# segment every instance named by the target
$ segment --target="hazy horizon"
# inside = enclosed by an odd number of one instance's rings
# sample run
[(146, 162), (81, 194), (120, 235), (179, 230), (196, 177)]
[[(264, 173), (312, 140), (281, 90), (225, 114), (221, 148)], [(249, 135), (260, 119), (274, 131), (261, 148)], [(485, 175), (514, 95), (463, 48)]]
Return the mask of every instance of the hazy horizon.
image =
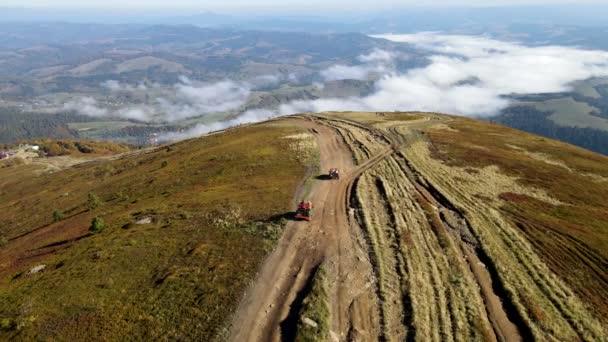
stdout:
[(168, 15), (184, 15), (211, 12), (225, 15), (252, 14), (256, 15), (271, 14), (280, 14), (298, 16), (304, 16), (327, 17), (345, 14), (363, 14), (370, 11), (376, 13), (385, 11), (424, 10), (433, 11), (451, 9), (497, 9), (506, 8), (510, 9), (552, 8), (574, 8), (582, 10), (597, 10), (597, 6), (608, 6), (604, 0), (586, 0), (582, 1), (560, 0), (532, 0), (528, 1), (510, 0), (497, 1), (490, 3), (482, 1), (469, 1), (453, 0), (443, 1), (433, 0), (424, 2), (409, 0), (403, 1), (381, 0), (371, 3), (363, 0), (349, 1), (342, 0), (329, 2), (317, 0), (309, 1), (297, 1), (286, 4), (273, 1), (249, 1), (235, 0), (223, 1), (220, 5), (216, 2), (185, 0), (173, 1), (169, 4), (161, 0), (148, 1), (138, 0), (129, 2), (92, 0), (85, 3), (73, 0), (53, 1), (41, 1), (29, 0), (23, 1), (7, 0), (0, 7), (7, 10), (32, 11), (89, 11), (102, 8), (116, 13), (138, 13)]
[(127, 2), (114, 0), (90, 0), (85, 3), (81, 1), (71, 0), (5, 0), (3, 7), (28, 8), (109, 8), (118, 9), (181, 8), (207, 10), (258, 9), (297, 9), (308, 8), (320, 10), (325, 9), (335, 9), (352, 11), (358, 9), (401, 8), (413, 6), (418, 7), (438, 8), (453, 7), (489, 7), (512, 6), (561, 5), (596, 5), (607, 4), (602, 0), (582, 0), (577, 1), (569, 0), (501, 0), (490, 3), (480, 0), (467, 1), (461, 0), (427, 0), (422, 2), (413, 0), (379, 0), (372, 2), (361, 0), (336, 0), (332, 1), (312, 0), (295, 0), (288, 3), (269, 0), (248, 1), (244, 0), (225, 0), (220, 3), (213, 1), (179, 0), (175, 0), (169, 3), (162, 0), (135, 0)]

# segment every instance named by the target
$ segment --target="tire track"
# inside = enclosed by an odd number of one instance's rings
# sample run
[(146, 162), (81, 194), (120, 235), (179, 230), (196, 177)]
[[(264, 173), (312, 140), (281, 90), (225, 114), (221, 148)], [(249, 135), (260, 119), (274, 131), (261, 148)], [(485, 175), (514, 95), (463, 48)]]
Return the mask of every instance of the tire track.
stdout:
[[(589, 325), (576, 315), (585, 309), (574, 304), (572, 291), (559, 282), (533, 254), (525, 237), (517, 233), (497, 211), (473, 196), (427, 155), (421, 155), (418, 148), (426, 139), (420, 131), (453, 119), (426, 113), (416, 120), (375, 122), (370, 126), (335, 113), (298, 116), (298, 124), (315, 132), (320, 149), (322, 170), (338, 166), (342, 171), (342, 180), (330, 182), (315, 182), (312, 198), (318, 212), (309, 224), (290, 222), (278, 247), (265, 263), (255, 285), (243, 301), (233, 323), (232, 341), (280, 341), (280, 325), (287, 316), (297, 317), (297, 299), (314, 269), (322, 262), (328, 266), (331, 341), (383, 341), (466, 341), (473, 340), (496, 341), (515, 341), (572, 336), (585, 341), (600, 334), (595, 326)], [(530, 317), (538, 314), (529, 303), (543, 303), (543, 312), (563, 319), (564, 324), (547, 328), (534, 323)]]
[[(277, 248), (264, 263), (253, 287), (248, 291), (234, 317), (230, 339), (234, 341), (277, 341), (281, 339), (280, 325), (288, 315), (292, 304), (304, 286), (312, 271), (323, 259), (335, 265), (338, 284), (334, 292), (338, 298), (332, 298), (332, 327), (343, 340), (349, 330), (353, 329), (348, 313), (354, 299), (350, 289), (353, 279), (346, 283), (340, 278), (349, 277), (352, 273), (352, 268), (345, 268), (341, 266), (360, 263), (352, 252), (352, 247), (356, 246), (350, 229), (348, 212), (349, 190), (354, 180), (371, 167), (394, 152), (391, 148), (385, 148), (356, 167), (352, 166), (352, 157), (347, 146), (333, 128), (322, 125), (309, 117), (309, 120), (299, 120), (300, 125), (318, 131), (316, 135), (321, 154), (321, 168), (337, 167), (343, 170), (341, 179), (336, 182), (318, 182), (314, 185), (311, 199), (317, 208), (317, 212), (310, 223), (296, 222), (289, 222)], [(365, 274), (360, 274), (358, 281), (369, 282)]]

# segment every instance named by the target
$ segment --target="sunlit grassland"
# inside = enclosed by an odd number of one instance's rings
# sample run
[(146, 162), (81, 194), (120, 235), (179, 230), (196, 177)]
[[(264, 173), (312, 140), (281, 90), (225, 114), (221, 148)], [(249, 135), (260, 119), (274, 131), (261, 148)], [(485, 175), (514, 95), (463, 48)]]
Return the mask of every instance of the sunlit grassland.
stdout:
[(608, 193), (608, 158), (577, 147), (507, 128), (465, 119), (459, 119), (448, 124), (453, 130), (430, 130), (426, 133), (431, 140), (435, 155), (449, 165), (474, 168), (497, 165), (504, 174), (517, 177), (520, 184), (543, 190), (561, 204), (551, 204), (529, 196), (516, 193), (506, 192), (499, 195), (503, 202), (501, 210), (530, 242), (543, 261), (574, 290), (599, 319), (608, 315), (608, 273), (608, 204), (606, 200)]
[[(291, 210), (292, 197), (303, 180), (312, 159), (301, 158), (284, 137), (302, 132), (291, 123), (280, 122), (242, 127), (222, 133), (141, 152), (118, 160), (92, 162), (51, 174), (35, 175), (35, 166), (29, 165), (0, 169), (0, 207), (4, 216), (0, 224), (0, 233), (8, 242), (0, 248), (0, 339), (114, 340), (128, 336), (145, 339), (181, 339), (208, 340), (221, 335), (244, 289), (255, 275), (258, 265), (273, 246), (280, 231), (282, 216)], [(107, 227), (97, 235), (88, 232), (92, 217), (102, 217)], [(102, 202), (93, 209), (87, 202), (89, 192), (95, 194)], [(46, 269), (37, 274), (28, 275), (32, 266), (46, 264)], [(64, 217), (55, 223), (53, 211), (60, 211)], [(152, 223), (135, 224), (148, 218)]]

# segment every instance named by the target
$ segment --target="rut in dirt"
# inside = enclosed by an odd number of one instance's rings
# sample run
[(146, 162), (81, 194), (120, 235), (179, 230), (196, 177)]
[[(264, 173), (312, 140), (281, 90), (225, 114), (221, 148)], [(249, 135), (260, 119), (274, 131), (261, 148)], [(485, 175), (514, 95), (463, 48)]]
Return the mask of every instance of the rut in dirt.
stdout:
[[(357, 168), (352, 167), (352, 158), (349, 150), (340, 137), (334, 130), (311, 120), (297, 119), (302, 126), (311, 129), (320, 147), (322, 171), (336, 166), (343, 172), (339, 181), (314, 181), (310, 197), (315, 206), (315, 214), (310, 222), (289, 222), (276, 250), (271, 254), (263, 266), (253, 287), (245, 296), (232, 324), (231, 341), (277, 341), (292, 336), (302, 298), (306, 293), (306, 285), (318, 263), (329, 255), (340, 263), (342, 260), (337, 251), (341, 250), (339, 246), (348, 245), (352, 241), (339, 241), (343, 238), (349, 239), (348, 214), (346, 209), (347, 193), (356, 174), (362, 172), (383, 157), (382, 155), (372, 158)], [(338, 324), (334, 330), (342, 330), (342, 326)], [(336, 307), (346, 307), (343, 302)]]
[[(342, 175), (340, 181), (316, 181), (311, 197), (316, 205), (316, 217), (304, 227), (296, 222), (289, 223), (278, 249), (268, 258), (251, 293), (257, 296), (244, 303), (239, 311), (246, 321), (238, 327), (233, 326), (232, 341), (287, 341), (295, 339), (303, 301), (310, 290), (310, 284), (320, 260), (326, 260), (334, 269), (330, 299), (331, 336), (341, 341), (352, 339), (368, 341), (461, 340), (517, 341), (532, 336), (517, 311), (512, 308), (493, 265), (484, 253), (465, 215), (415, 169), (401, 151), (421, 137), (415, 133), (416, 125), (427, 126), (436, 123), (429, 119), (409, 125), (406, 130), (390, 127), (386, 130), (372, 128), (344, 119), (335, 120), (320, 116), (307, 116), (304, 124), (317, 139), (321, 148), (321, 168), (340, 167)], [(371, 285), (362, 296), (351, 286)], [(361, 309), (371, 314), (371, 320), (361, 323)], [(353, 267), (369, 268), (368, 273), (355, 274)], [(346, 159), (355, 161), (358, 166), (348, 166)], [(275, 255), (289, 255), (282, 262)], [(264, 288), (264, 284), (272, 284), (270, 289)], [(463, 285), (454, 287), (454, 281)]]
[[(482, 299), (479, 306), (486, 308), (479, 314), (486, 317), (493, 332), (483, 332), (485, 339), (505, 341), (518, 341), (532, 335), (517, 311), (512, 309), (494, 267), (488, 258), (483, 258), (482, 250), (464, 215), (413, 168), (402, 153), (398, 153), (387, 158), (393, 166), (381, 171), (375, 168), (365, 195), (369, 197), (369, 189), (376, 189), (378, 195), (374, 202), (386, 213), (369, 219), (359, 218), (365, 228), (374, 271), (379, 281), (377, 295), (382, 303), (392, 300), (392, 305), (380, 305), (381, 331), (379, 338), (402, 336), (407, 340), (415, 340), (417, 331), (413, 316), (413, 296), (410, 292), (412, 284), (407, 274), (414, 266), (405, 261), (401, 251), (406, 248), (401, 242), (408, 240), (411, 233), (407, 228), (407, 223), (398, 228), (396, 213), (404, 209), (425, 212), (422, 218), (429, 226), (434, 227), (434, 233), (439, 241), (449, 239), (453, 250), (458, 254), (457, 258), (471, 278), (483, 290), (478, 294)], [(390, 188), (404, 180), (410, 181), (411, 186), (409, 190), (404, 190), (404, 195), (414, 199), (421, 206), (428, 206), (424, 211), (414, 206), (400, 206), (389, 198)], [(395, 136), (396, 129), (388, 129), (393, 134), (382, 138), (396, 150), (416, 140), (415, 135)], [(451, 314), (444, 315), (438, 312), (437, 320), (445, 337), (461, 334), (450, 319)], [(362, 141), (352, 142), (353, 135), (345, 135), (344, 138), (353, 149), (360, 148), (360, 154), (368, 154), (373, 147), (368, 146)], [(453, 302), (448, 297), (441, 305), (448, 311), (452, 311)], [(435, 288), (441, 288), (441, 276), (438, 272), (434, 278)], [(376, 129), (369, 129), (370, 135), (377, 137), (383, 133)], [(377, 227), (379, 222), (386, 228), (386, 232), (378, 231)], [(378, 248), (376, 239), (381, 239), (386, 247)], [(405, 332), (399, 333), (398, 328), (399, 323), (406, 328)], [(388, 291), (382, 289), (387, 286), (393, 289)], [(398, 297), (402, 303), (396, 305)], [(434, 211), (429, 216), (426, 211)], [(391, 299), (387, 297), (387, 293), (391, 293)], [(392, 328), (388, 322), (392, 321)]]
[(430, 183), (423, 181), (420, 175), (412, 166), (402, 154), (401, 155), (404, 172), (416, 186), (421, 201), (428, 201), (439, 218), (438, 223), (440, 229), (445, 229), (459, 246), (482, 292), (489, 318), (493, 326), (498, 341), (510, 341), (533, 340), (533, 335), (523, 318), (509, 299), (508, 295), (499, 277), (495, 266), (485, 252), (471, 228), (469, 223), (464, 214)]

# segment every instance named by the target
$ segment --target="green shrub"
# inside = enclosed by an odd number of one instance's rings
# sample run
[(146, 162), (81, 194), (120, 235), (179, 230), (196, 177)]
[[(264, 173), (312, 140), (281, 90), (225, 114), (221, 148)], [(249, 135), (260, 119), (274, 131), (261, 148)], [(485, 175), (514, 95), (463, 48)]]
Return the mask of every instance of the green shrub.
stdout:
[(186, 212), (180, 212), (182, 213), (178, 213), (180, 214), (178, 215), (180, 219), (184, 220), (188, 220), (192, 218), (192, 215), (190, 213)]
[(7, 159), (3, 160), (1, 164), (0, 164), (2, 168), (14, 166), (21, 165), (25, 164), (25, 160), (23, 158), (19, 157), (14, 157)]
[(105, 224), (102, 218), (100, 217), (96, 217), (92, 220), (91, 225), (89, 228), (89, 231), (93, 233), (98, 233), (102, 231), (105, 227)]
[(163, 161), (161, 164), (161, 167), (164, 168), (168, 166), (168, 162), (167, 161)]
[(12, 319), (8, 318), (4, 318), (0, 320), (0, 330), (9, 331), (9, 330), (13, 330), (15, 327), (15, 323)]
[[(329, 336), (329, 308), (327, 286), (326, 281), (326, 270), (324, 265), (321, 265), (314, 275), (311, 292), (306, 297), (303, 302), (296, 331), (295, 342), (327, 341)], [(312, 326), (306, 323), (305, 320), (313, 321), (316, 326)]]
[(7, 244), (8, 243), (8, 239), (2, 235), (0, 235), (0, 247), (1, 247)]
[(88, 198), (87, 205), (89, 209), (89, 210), (93, 210), (97, 208), (101, 203), (100, 199), (99, 198), (95, 193), (91, 192), (88, 193)]
[(64, 213), (62, 211), (55, 209), (53, 212), (53, 218), (54, 222), (58, 222), (64, 219)]

